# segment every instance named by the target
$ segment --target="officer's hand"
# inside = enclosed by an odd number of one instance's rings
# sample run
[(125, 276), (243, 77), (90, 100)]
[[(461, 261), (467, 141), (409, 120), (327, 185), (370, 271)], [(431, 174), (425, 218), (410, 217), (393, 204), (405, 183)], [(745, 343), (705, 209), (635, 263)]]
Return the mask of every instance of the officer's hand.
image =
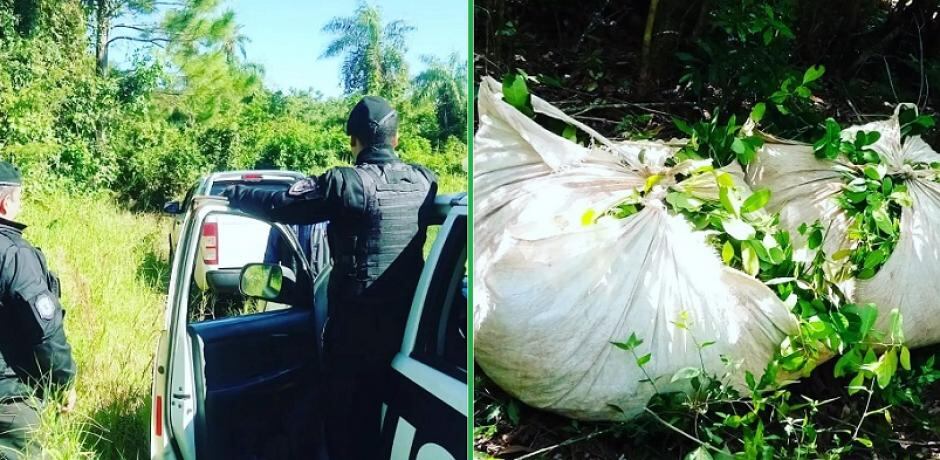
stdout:
[(74, 385), (69, 391), (67, 395), (65, 403), (60, 410), (61, 413), (69, 413), (73, 411), (75, 407), (77, 399), (77, 394)]

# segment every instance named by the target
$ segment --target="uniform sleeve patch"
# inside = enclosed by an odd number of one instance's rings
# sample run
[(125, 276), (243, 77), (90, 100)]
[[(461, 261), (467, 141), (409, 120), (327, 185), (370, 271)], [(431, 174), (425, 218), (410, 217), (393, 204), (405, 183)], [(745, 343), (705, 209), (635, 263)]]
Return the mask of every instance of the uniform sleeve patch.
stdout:
[(307, 194), (317, 189), (316, 181), (312, 178), (306, 178), (298, 181), (293, 184), (288, 191), (288, 195), (293, 196), (302, 196)]
[(54, 317), (56, 305), (54, 300), (49, 295), (43, 294), (38, 297), (35, 303), (35, 308), (42, 319), (48, 321)]

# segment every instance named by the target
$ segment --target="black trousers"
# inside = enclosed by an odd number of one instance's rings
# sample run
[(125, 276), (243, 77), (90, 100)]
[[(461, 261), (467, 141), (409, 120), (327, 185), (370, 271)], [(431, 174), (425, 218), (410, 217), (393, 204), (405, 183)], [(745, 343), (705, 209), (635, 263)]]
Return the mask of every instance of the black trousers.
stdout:
[(15, 460), (41, 457), (39, 446), (35, 445), (29, 446), (29, 451), (27, 452), (28, 445), (40, 423), (40, 417), (38, 412), (35, 408), (24, 401), (11, 401), (0, 403), (0, 460)]
[(330, 376), (326, 402), (328, 416), (326, 426), (326, 437), (331, 459), (342, 460), (374, 460), (379, 458), (381, 411), (382, 400), (381, 395), (385, 374), (381, 371), (365, 371), (354, 373), (341, 373)]

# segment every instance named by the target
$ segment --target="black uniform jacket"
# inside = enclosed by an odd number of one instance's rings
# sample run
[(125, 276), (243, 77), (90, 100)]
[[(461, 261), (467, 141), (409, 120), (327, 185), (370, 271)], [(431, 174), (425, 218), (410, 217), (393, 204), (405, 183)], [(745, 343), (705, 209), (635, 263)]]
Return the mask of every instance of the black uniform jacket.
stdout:
[(76, 366), (63, 327), (64, 311), (61, 305), (58, 279), (49, 270), (42, 252), (23, 239), (21, 234), (26, 225), (0, 218), (0, 399), (28, 397), (35, 388), (37, 396), (41, 397), (48, 386), (65, 386), (71, 384), (76, 372)]
[[(362, 181), (352, 167), (339, 167), (328, 170), (322, 175), (299, 180), (287, 192), (272, 192), (244, 186), (232, 186), (222, 193), (229, 198), (231, 206), (260, 217), (287, 224), (306, 224), (329, 221), (328, 235), (331, 257), (339, 256), (338, 240), (343, 237), (338, 230), (344, 227), (340, 224), (365, 212), (366, 199)], [(373, 355), (380, 363), (390, 351), (399, 348), (404, 318), (391, 319), (369, 313), (367, 308), (360, 308), (357, 301), (344, 293), (339, 285), (330, 281), (330, 308), (327, 341), (332, 343), (334, 352), (339, 348), (345, 352), (362, 355)], [(397, 285), (384, 292), (372, 291), (371, 296), (388, 299), (389, 311), (407, 311), (414, 292), (408, 292), (408, 286)], [(358, 154), (356, 164), (383, 164), (401, 161), (391, 149), (371, 147)], [(435, 175), (424, 166), (416, 166), (431, 183), (431, 198), (436, 194), (437, 185)], [(416, 266), (414, 276), (404, 276), (416, 282), (422, 266)]]

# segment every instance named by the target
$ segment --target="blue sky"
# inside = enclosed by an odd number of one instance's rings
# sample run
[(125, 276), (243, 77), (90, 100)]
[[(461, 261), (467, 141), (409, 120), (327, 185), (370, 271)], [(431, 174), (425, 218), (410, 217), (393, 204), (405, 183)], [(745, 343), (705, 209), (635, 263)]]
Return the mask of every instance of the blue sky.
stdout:
[[(338, 16), (350, 16), (359, 4), (357, 0), (314, 0), (300, 1), (278, 0), (226, 0), (223, 7), (233, 9), (244, 34), (251, 40), (245, 46), (248, 60), (262, 65), (265, 70), (265, 85), (272, 89), (286, 90), (292, 88), (318, 90), (328, 97), (341, 94), (339, 70), (342, 58), (320, 59), (320, 57), (333, 36), (320, 30), (332, 18)], [(385, 22), (401, 19), (416, 29), (409, 34), (406, 57), (412, 76), (424, 67), (420, 60), (421, 55), (435, 55), (443, 58), (456, 51), (465, 61), (468, 53), (468, 4), (466, 0), (370, 0), (372, 4), (380, 8)], [(133, 50), (129, 41), (118, 41), (111, 46), (110, 53), (112, 64), (121, 67)]]

